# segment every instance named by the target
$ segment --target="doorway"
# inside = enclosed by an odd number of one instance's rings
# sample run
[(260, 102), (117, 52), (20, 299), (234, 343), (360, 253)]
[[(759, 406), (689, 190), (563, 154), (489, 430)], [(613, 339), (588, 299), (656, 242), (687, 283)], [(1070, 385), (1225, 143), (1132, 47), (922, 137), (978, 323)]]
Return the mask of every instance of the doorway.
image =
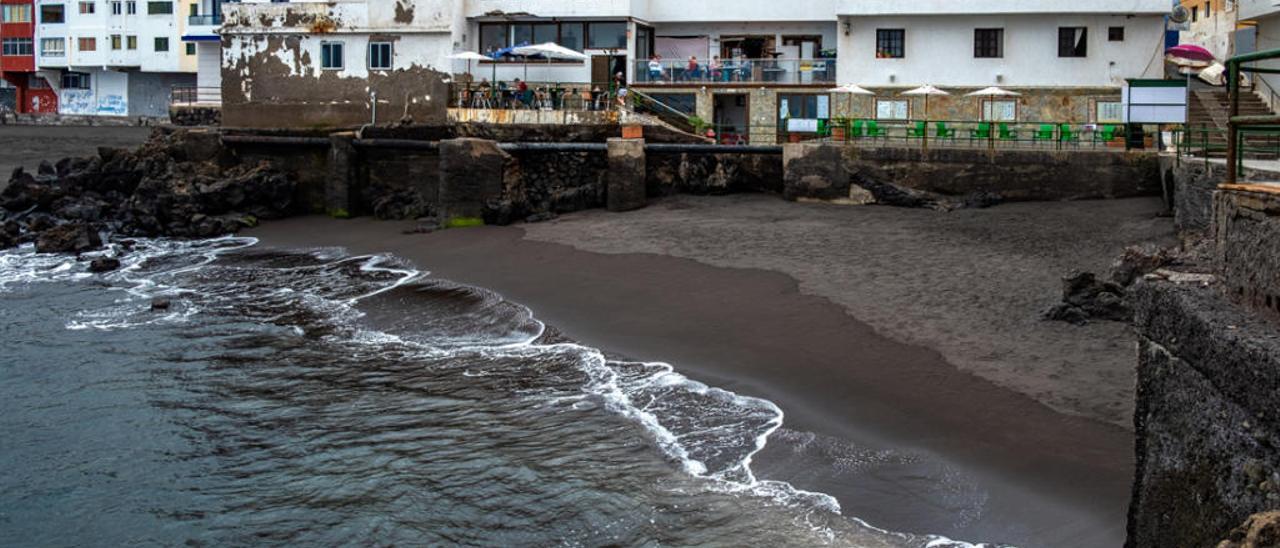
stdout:
[(715, 94), (713, 100), (713, 121), (717, 144), (749, 144), (749, 98), (747, 94)]
[(613, 75), (620, 73), (625, 75), (627, 71), (626, 64), (626, 57), (621, 55), (596, 55), (591, 57), (592, 75), (592, 87), (599, 87), (601, 90), (612, 91), (610, 87), (613, 82)]

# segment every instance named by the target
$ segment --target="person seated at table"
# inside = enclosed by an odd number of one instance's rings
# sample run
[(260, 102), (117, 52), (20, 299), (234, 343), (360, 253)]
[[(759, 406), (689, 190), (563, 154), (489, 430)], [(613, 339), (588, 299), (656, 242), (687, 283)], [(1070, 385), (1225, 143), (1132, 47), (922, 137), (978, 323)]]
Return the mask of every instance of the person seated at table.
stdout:
[(517, 78), (514, 79), (515, 95), (516, 100), (528, 107), (530, 101), (529, 100), (528, 87), (527, 83)]
[(710, 75), (710, 80), (720, 80), (722, 77), (722, 72), (723, 66), (719, 56), (715, 56), (714, 55), (709, 67)]
[(700, 78), (700, 67), (696, 56), (690, 56), (690, 57), (685, 70), (685, 77), (689, 82)]
[(650, 59), (648, 66), (650, 81), (661, 81), (663, 77), (663, 70), (659, 56), (655, 54)]
[(752, 64), (750, 60), (742, 58), (737, 59), (737, 76), (739, 81), (748, 81), (751, 79), (752, 71)]

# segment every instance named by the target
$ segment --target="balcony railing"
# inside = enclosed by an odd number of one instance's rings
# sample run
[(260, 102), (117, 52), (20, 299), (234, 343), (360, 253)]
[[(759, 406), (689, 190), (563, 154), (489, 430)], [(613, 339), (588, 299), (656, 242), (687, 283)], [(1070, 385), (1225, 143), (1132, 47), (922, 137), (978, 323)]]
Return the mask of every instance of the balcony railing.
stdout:
[(188, 17), (188, 26), (216, 26), (222, 23), (222, 14), (215, 14), (213, 15), (194, 15)]
[(720, 61), (718, 65), (714, 62), (700, 61), (693, 65), (687, 60), (662, 60), (654, 62), (649, 60), (636, 60), (634, 83), (644, 85), (679, 84), (728, 84), (739, 83), (785, 85), (832, 84), (836, 78), (836, 59), (832, 58), (817, 59), (732, 59)]

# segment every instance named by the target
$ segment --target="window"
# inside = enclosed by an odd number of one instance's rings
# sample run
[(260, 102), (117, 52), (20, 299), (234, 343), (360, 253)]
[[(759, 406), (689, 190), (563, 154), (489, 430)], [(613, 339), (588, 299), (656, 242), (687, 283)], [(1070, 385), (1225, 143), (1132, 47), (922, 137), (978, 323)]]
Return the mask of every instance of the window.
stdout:
[(42, 38), (40, 43), (41, 55), (51, 57), (60, 57), (65, 56), (65, 40), (62, 38)]
[(501, 24), (482, 24), (479, 28), (479, 50), (483, 53), (488, 54), (507, 47), (507, 25)]
[(7, 56), (28, 56), (33, 54), (33, 38), (4, 38), (0, 44), (0, 54)]
[(876, 58), (880, 59), (889, 58), (903, 58), (905, 55), (905, 29), (877, 29), (876, 34)]
[(1191, 21), (1193, 22), (1198, 21), (1199, 17), (1199, 7), (1194, 5), (1191, 9)]
[(169, 51), (169, 39), (166, 37), (155, 37), (154, 40), (154, 48), (153, 48), (155, 52), (165, 52)]
[(513, 24), (511, 27), (511, 39), (510, 44), (514, 46), (526, 45), (534, 43), (533, 38), (533, 25), (529, 24)]
[(1098, 101), (1096, 104), (1096, 122), (1101, 123), (1121, 123), (1123, 115), (1122, 103), (1119, 101)]
[(584, 48), (584, 25), (581, 23), (562, 23), (560, 26), (560, 33), (559, 44), (567, 48), (577, 51), (582, 51)]
[(125, 2), (126, 14), (133, 15), (137, 14), (137, 2), (133, 0), (129, 0)]
[(137, 50), (137, 36), (130, 35), (126, 37), (126, 48), (129, 50)]
[(599, 22), (588, 24), (587, 47), (594, 49), (625, 49), (627, 45), (627, 22)]
[(372, 42), (369, 44), (368, 59), (368, 68), (371, 70), (391, 70), (393, 65), (392, 60), (392, 43), (388, 42)]
[(40, 20), (42, 24), (59, 24), (65, 22), (65, 6), (61, 4), (41, 4)]
[(31, 89), (49, 89), (50, 87), (48, 83), (44, 78), (36, 76), (31, 76), (28, 81), (28, 84)]
[(796, 94), (778, 94), (779, 119), (826, 119), (830, 117), (830, 95)]
[(193, 42), (186, 42), (185, 45), (185, 55), (192, 56), (196, 55), (196, 44)]
[(649, 95), (655, 100), (675, 110), (687, 115), (692, 116), (696, 114), (696, 95), (691, 93), (683, 94), (673, 94), (656, 93)]
[(96, 51), (96, 38), (88, 37), (82, 37), (78, 39), (78, 50), (84, 52), (89, 52)]
[(113, 15), (123, 15), (123, 3), (117, 0), (110, 2), (110, 13)]
[(1083, 27), (1059, 27), (1059, 57), (1087, 57), (1087, 28)]
[(1009, 122), (1017, 121), (1017, 101), (1006, 99), (987, 99), (982, 102), (982, 121)]
[(80, 1), (78, 5), (78, 10), (80, 14), (92, 14), (96, 13), (96, 3), (92, 1)]
[(321, 42), (321, 70), (340, 70), (344, 68), (343, 49), (343, 42)]
[(30, 23), (32, 15), (32, 6), (29, 4), (4, 4), (3, 9), (0, 13), (0, 20), (4, 23)]
[(149, 1), (147, 4), (147, 14), (173, 14), (174, 11), (173, 1)]
[(90, 89), (90, 75), (86, 73), (72, 72), (63, 73), (62, 80), (62, 89)]
[(189, 5), (188, 16), (199, 16), (199, 4), (191, 3)]
[(1003, 58), (1003, 29), (975, 29), (974, 54), (974, 58)]
[(1108, 40), (1112, 42), (1120, 42), (1125, 40), (1125, 27), (1108, 27)]
[(910, 102), (904, 99), (876, 99), (876, 118), (890, 120), (904, 120), (909, 119), (910, 113)]
[(122, 36), (117, 34), (118, 35), (110, 35), (110, 50), (120, 50), (122, 47)]

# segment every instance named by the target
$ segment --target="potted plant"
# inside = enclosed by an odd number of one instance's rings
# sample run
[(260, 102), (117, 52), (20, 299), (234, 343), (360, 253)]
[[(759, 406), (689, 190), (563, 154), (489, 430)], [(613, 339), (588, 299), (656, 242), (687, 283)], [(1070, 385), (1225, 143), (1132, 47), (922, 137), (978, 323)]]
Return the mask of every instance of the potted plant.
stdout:
[(832, 120), (831, 133), (832, 140), (839, 142), (847, 141), (847, 129), (851, 123), (850, 119), (843, 117), (837, 117)]

